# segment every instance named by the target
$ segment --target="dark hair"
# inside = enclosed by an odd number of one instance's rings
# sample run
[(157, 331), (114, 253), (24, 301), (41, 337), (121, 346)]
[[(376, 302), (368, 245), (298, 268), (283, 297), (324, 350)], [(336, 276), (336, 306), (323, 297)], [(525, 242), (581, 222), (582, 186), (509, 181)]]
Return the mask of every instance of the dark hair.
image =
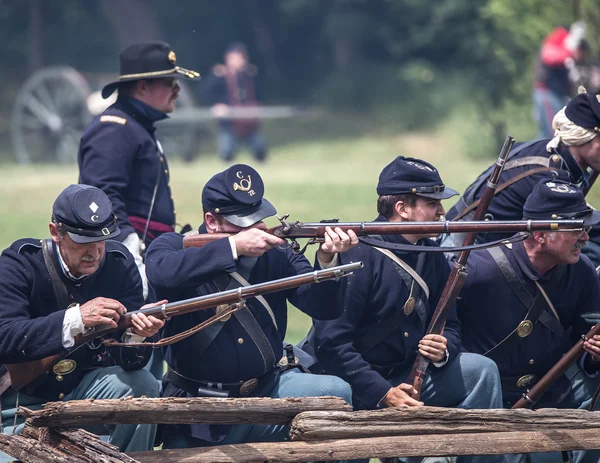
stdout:
[(400, 201), (404, 202), (407, 206), (411, 207), (415, 206), (419, 196), (413, 194), (407, 193), (409, 194), (385, 195), (379, 196), (377, 203), (377, 212), (385, 217), (389, 219), (395, 214), (395, 204)]
[(132, 96), (136, 87), (138, 80), (133, 80), (124, 82), (118, 84), (118, 87), (119, 95), (130, 96)]

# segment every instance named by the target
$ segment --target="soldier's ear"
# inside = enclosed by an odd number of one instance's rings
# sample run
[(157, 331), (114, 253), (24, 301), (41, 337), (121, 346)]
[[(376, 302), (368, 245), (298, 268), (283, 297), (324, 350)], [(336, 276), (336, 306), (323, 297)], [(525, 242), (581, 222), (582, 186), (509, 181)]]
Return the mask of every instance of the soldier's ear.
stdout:
[(58, 228), (56, 224), (52, 222), (49, 223), (49, 228), (52, 240), (56, 243), (58, 243), (62, 238), (61, 234), (59, 232)]
[(546, 233), (544, 232), (533, 232), (533, 236), (534, 240), (540, 244), (544, 244), (546, 242), (547, 238)]
[(410, 218), (407, 210), (407, 204), (403, 201), (397, 201), (394, 206), (395, 214), (402, 218), (406, 219)]
[(214, 214), (210, 212), (206, 212), (204, 217), (204, 221), (206, 228), (209, 233), (213, 233), (218, 231), (219, 224), (219, 220), (218, 219)]

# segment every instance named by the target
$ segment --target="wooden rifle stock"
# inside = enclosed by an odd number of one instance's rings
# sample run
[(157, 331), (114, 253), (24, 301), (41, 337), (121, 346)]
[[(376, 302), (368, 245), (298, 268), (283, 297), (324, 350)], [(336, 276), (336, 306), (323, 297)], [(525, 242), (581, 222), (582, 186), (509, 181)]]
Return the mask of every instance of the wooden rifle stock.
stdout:
[(512, 409), (523, 408), (532, 408), (549, 388), (553, 385), (584, 352), (583, 345), (585, 340), (590, 339), (595, 335), (600, 334), (600, 323), (598, 323), (585, 335), (576, 343), (569, 350), (540, 380), (536, 382), (534, 386), (528, 391), (511, 407)]
[[(321, 270), (317, 270), (303, 274), (262, 283), (233, 289), (185, 300), (144, 308), (124, 314), (120, 319), (116, 329), (99, 327), (76, 337), (74, 349), (94, 339), (115, 331), (122, 330), (132, 327), (132, 314), (143, 313), (160, 319), (167, 320), (171, 317), (216, 307), (220, 305), (230, 305), (242, 302), (247, 298), (275, 292), (284, 291), (305, 285), (348, 276), (364, 265), (361, 261)], [(4, 364), (10, 376), (12, 387), (16, 390), (25, 387), (45, 372), (49, 370), (59, 361), (67, 356), (71, 352), (67, 352), (37, 360), (13, 364)]]
[[(446, 319), (460, 292), (467, 276), (466, 263), (471, 250), (465, 250), (460, 252), (455, 262), (451, 273), (437, 305), (428, 328), (426, 334), (442, 334)], [(474, 221), (480, 221), (484, 218), (499, 181), (507, 157), (514, 143), (514, 139), (509, 135), (503, 145), (494, 168), (490, 175), (488, 182), (474, 216)], [(419, 400), (423, 382), (430, 361), (418, 352), (406, 383), (413, 385), (417, 392), (412, 398)], [(462, 246), (468, 246), (474, 243), (478, 232), (474, 230), (468, 232)]]
[[(488, 221), (479, 219), (472, 221), (441, 221), (417, 222), (299, 222), (289, 225), (289, 229), (282, 225), (267, 229), (266, 232), (282, 238), (294, 240), (298, 238), (308, 238), (316, 240), (323, 238), (326, 226), (340, 227), (346, 234), (350, 229), (360, 236), (398, 234), (429, 234), (470, 233), (477, 235), (478, 233), (509, 232), (515, 233), (520, 232), (563, 230), (583, 228), (583, 220), (527, 220), (505, 221)], [(223, 233), (204, 233), (184, 236), (184, 248), (197, 247), (203, 246), (210, 242), (233, 236), (233, 234)]]

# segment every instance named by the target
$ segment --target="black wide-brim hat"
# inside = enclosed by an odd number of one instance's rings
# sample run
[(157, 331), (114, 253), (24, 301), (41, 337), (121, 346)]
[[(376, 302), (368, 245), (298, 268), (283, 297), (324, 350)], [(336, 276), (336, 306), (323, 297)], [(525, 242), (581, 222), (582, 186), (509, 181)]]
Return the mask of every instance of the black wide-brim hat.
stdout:
[(130, 81), (173, 77), (191, 80), (197, 80), (201, 78), (198, 72), (176, 65), (176, 56), (174, 52), (167, 43), (160, 41), (150, 41), (148, 42), (142, 42), (131, 45), (122, 50), (120, 54), (120, 73), (119, 80), (110, 83), (104, 86), (101, 93), (104, 99), (108, 98), (118, 87), (121, 83)]

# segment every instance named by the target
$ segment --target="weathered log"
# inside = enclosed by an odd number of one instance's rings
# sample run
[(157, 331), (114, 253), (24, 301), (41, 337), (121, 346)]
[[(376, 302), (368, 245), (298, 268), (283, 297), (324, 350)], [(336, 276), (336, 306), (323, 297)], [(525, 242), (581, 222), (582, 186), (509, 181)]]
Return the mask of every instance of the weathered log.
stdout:
[(287, 424), (298, 414), (305, 411), (323, 410), (340, 411), (350, 411), (351, 407), (343, 399), (336, 397), (306, 397), (281, 399), (263, 398), (135, 398), (54, 402), (47, 403), (42, 410), (33, 411), (22, 407), (18, 413), (26, 417), (29, 424), (42, 427), (73, 426), (104, 424), (148, 424), (152, 423), (169, 424), (203, 423), (214, 424)]
[(120, 452), (118, 448), (102, 441), (99, 437), (84, 430), (68, 428), (60, 429), (34, 428), (26, 425), (20, 435), (8, 435), (0, 434), (0, 450), (7, 454), (19, 459), (22, 463), (44, 463), (48, 462), (59, 463), (136, 463), (137, 461), (132, 457)]
[(341, 439), (317, 442), (296, 441), (292, 442), (236, 444), (212, 447), (175, 450), (164, 450), (157, 452), (136, 452), (129, 455), (144, 463), (252, 463), (325, 461), (419, 456), (474, 455), (508, 454), (600, 448), (598, 429), (560, 430), (533, 432), (509, 432), (466, 434), (442, 434), (433, 436), (417, 436)]
[(470, 410), (431, 407), (393, 408), (371, 411), (347, 412), (312, 411), (301, 413), (294, 418), (291, 424), (290, 435), (293, 440), (313, 440), (433, 434), (526, 431), (537, 429), (549, 430), (554, 429), (581, 429), (584, 422), (586, 428), (600, 428), (600, 412), (590, 412), (585, 410), (551, 409), (530, 410), (526, 409)]

